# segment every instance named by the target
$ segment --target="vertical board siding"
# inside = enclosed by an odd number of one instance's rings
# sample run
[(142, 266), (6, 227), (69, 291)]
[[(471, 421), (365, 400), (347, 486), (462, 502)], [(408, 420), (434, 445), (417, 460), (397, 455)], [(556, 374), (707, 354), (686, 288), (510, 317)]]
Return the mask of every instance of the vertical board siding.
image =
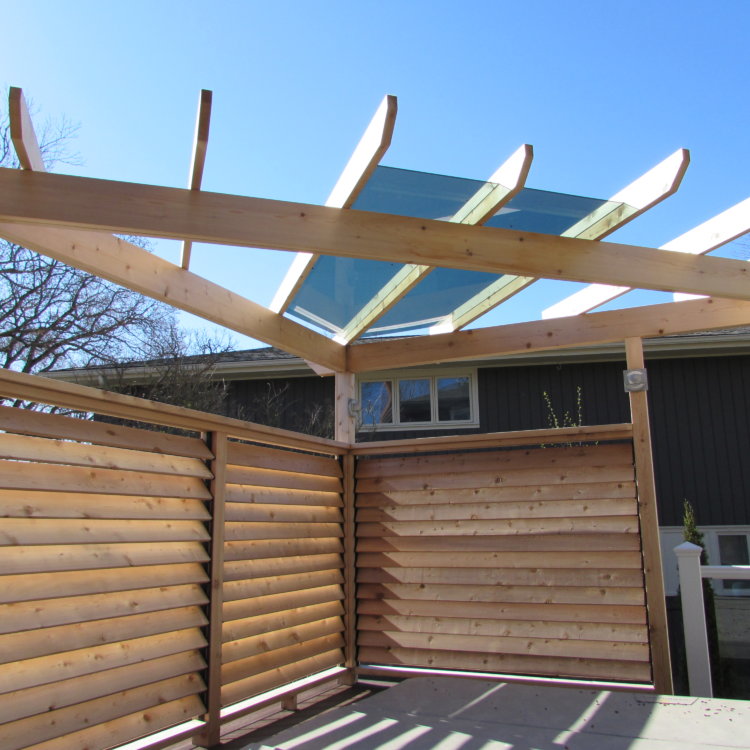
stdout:
[(230, 441), (227, 466), (222, 667), (222, 705), (234, 703), (343, 662), (343, 627), (342, 491), (341, 468), (337, 459)]
[(385, 664), (648, 683), (651, 677), (638, 516), (631, 443), (551, 447), (360, 459), (357, 466), (358, 610), (358, 643), (360, 663)]
[(206, 593), (205, 544), (208, 538), (206, 446), (198, 440), (5, 407), (0, 410), (0, 571), (0, 734), (4, 750), (17, 750), (42, 743), (46, 747), (108, 747), (203, 713), (203, 659)]

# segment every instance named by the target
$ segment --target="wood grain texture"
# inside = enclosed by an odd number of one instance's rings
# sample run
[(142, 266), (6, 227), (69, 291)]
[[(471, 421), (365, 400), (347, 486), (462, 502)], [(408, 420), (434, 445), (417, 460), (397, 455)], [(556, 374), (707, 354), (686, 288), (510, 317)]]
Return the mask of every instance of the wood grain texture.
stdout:
[(341, 471), (339, 463), (331, 457), (319, 456), (255, 445), (246, 444), (230, 441), (228, 448), (227, 464), (234, 465), (272, 469), (311, 474), (318, 476), (341, 477)]

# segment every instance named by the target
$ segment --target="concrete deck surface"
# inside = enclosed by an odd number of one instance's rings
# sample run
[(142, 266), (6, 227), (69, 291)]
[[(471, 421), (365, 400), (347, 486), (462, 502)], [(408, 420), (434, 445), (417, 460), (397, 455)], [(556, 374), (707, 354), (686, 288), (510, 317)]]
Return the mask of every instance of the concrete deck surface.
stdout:
[(750, 749), (750, 702), (557, 687), (543, 687), (450, 677), (419, 677), (408, 680), (346, 708), (337, 708), (260, 742), (243, 745), (244, 750), (377, 750), (678, 750), (705, 750), (709, 748)]

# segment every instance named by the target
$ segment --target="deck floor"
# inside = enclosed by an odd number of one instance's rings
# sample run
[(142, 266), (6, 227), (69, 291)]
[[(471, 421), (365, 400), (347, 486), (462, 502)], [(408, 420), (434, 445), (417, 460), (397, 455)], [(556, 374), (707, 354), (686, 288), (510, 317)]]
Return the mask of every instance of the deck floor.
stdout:
[(269, 724), (244, 737), (237, 737), (227, 747), (231, 750), (343, 750), (348, 747), (358, 750), (603, 750), (705, 750), (709, 748), (748, 748), (750, 744), (750, 702), (513, 684), (451, 677), (417, 677), (357, 700), (363, 693), (336, 692), (330, 697), (328, 710), (320, 702), (313, 706), (314, 717), (283, 728), (277, 724)]

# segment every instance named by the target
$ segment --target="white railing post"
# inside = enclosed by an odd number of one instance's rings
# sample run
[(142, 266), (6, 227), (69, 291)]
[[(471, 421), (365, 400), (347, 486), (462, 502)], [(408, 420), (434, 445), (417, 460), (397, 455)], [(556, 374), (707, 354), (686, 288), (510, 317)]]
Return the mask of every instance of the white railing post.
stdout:
[(700, 697), (713, 697), (702, 583), (700, 556), (702, 551), (701, 547), (689, 542), (685, 542), (674, 549), (678, 559), (678, 563), (688, 675), (690, 695)]

